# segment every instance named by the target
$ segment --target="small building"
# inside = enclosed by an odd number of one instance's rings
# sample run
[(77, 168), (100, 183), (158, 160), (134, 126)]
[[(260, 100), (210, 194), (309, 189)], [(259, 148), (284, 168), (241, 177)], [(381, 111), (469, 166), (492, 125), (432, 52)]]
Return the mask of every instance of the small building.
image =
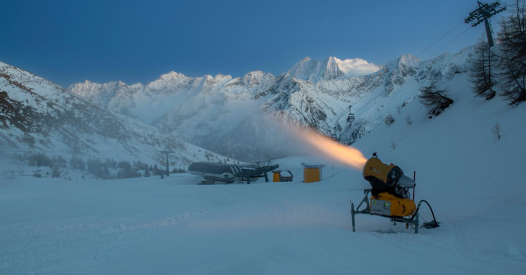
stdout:
[(273, 182), (289, 182), (293, 181), (293, 175), (290, 170), (274, 170), (273, 173)]
[(302, 166), (304, 167), (304, 181), (302, 181), (306, 183), (317, 182), (322, 181), (322, 168), (326, 166), (322, 164), (314, 165), (310, 165), (303, 163), (302, 162)]

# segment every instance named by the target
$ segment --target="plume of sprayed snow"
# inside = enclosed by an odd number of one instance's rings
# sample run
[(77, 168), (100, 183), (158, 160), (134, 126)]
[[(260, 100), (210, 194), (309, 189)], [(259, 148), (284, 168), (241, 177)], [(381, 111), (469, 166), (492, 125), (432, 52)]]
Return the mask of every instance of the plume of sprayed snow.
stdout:
[(286, 136), (288, 142), (287, 146), (299, 153), (298, 155), (316, 156), (323, 157), (329, 161), (335, 161), (358, 170), (362, 169), (367, 160), (359, 150), (350, 146), (344, 145), (320, 133), (315, 130), (288, 119), (282, 119), (281, 122), (276, 121), (276, 125), (280, 125), (284, 136)]

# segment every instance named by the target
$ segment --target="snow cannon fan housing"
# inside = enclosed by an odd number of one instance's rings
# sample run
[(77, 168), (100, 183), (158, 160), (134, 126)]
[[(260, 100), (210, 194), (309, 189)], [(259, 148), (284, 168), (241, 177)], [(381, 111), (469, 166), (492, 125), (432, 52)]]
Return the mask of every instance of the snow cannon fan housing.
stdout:
[(416, 210), (416, 206), (413, 200), (410, 199), (409, 189), (415, 187), (415, 182), (404, 174), (401, 168), (392, 164), (388, 165), (383, 163), (373, 153), (373, 157), (367, 161), (363, 169), (363, 173), (364, 179), (368, 181), (372, 188), (372, 196), (370, 199), (372, 213), (387, 216), (403, 217), (413, 215)]

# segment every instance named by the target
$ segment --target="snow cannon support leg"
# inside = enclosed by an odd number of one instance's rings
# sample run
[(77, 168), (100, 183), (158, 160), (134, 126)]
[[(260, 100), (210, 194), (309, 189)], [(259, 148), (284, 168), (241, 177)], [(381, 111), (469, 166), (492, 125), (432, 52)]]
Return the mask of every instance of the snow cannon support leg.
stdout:
[(419, 216), (417, 211), (415, 218), (415, 223), (414, 221), (415, 227), (415, 234), (418, 234), (419, 226)]

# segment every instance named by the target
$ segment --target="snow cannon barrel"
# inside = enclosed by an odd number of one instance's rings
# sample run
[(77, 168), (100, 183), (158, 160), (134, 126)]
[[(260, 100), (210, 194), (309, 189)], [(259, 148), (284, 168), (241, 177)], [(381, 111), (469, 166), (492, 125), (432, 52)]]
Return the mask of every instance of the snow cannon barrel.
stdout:
[(392, 163), (389, 165), (385, 164), (379, 159), (377, 158), (376, 153), (364, 164), (363, 172), (364, 179), (368, 181), (372, 188), (372, 194), (375, 195), (386, 192), (397, 197), (406, 198), (409, 196), (408, 189), (415, 187), (415, 182), (410, 178), (404, 175), (402, 169)]

